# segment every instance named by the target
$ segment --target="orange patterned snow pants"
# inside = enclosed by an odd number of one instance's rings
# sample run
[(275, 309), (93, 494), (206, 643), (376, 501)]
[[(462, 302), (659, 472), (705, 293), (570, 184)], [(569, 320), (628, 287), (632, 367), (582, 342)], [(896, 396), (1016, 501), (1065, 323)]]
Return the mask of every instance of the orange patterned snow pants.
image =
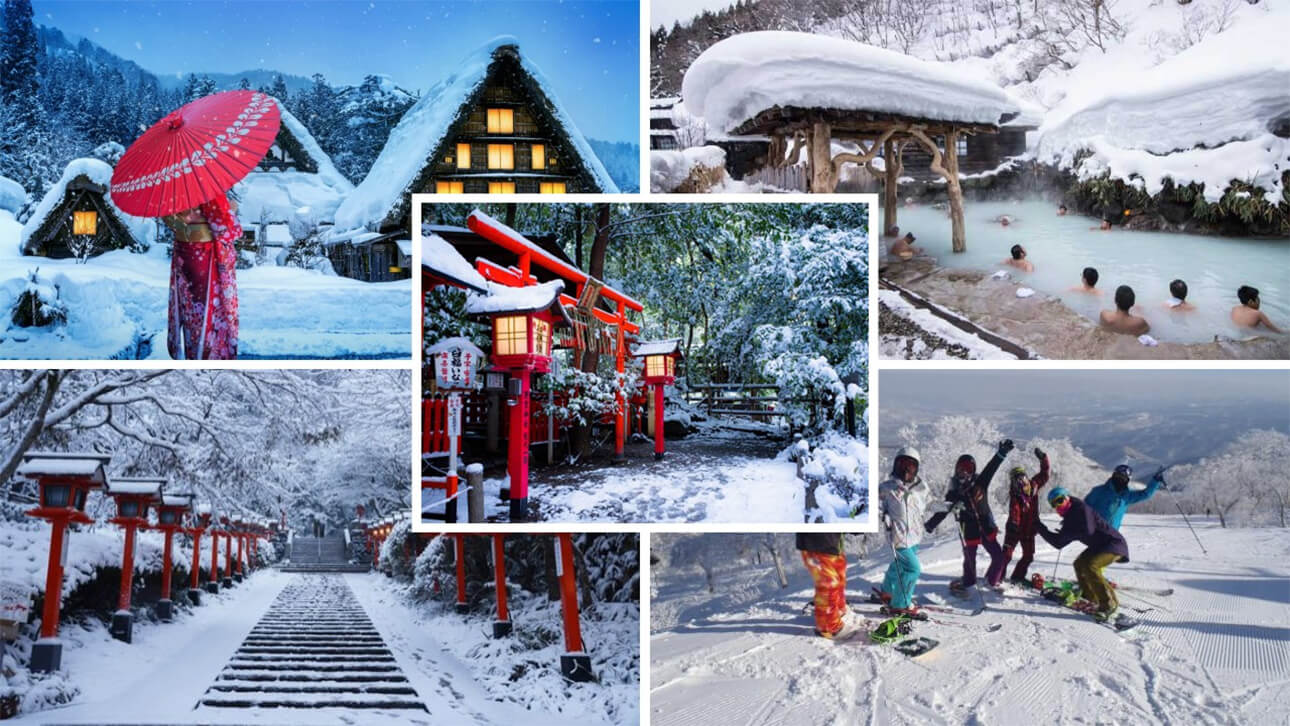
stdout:
[(814, 616), (816, 629), (823, 633), (833, 634), (842, 628), (842, 618), (846, 608), (845, 595), (846, 567), (846, 559), (844, 555), (802, 551), (801, 553), (804, 564), (811, 575), (815, 585), (814, 608)]

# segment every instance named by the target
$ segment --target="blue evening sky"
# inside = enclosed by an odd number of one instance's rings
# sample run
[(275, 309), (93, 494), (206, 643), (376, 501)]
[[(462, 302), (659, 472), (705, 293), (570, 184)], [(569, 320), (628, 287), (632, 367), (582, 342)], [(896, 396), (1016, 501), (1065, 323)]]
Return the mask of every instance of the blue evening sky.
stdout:
[(32, 0), (36, 22), (91, 41), (159, 75), (268, 69), (306, 77), (321, 71), (332, 85), (354, 85), (369, 73), (388, 74), (401, 88), (422, 92), (449, 72), (465, 54), (499, 34), (518, 37), (521, 51), (541, 68), (583, 133), (603, 140), (639, 141), (639, 3), (635, 0), (462, 0), (455, 2), (425, 2), (418, 0), (367, 0), (171, 1)]

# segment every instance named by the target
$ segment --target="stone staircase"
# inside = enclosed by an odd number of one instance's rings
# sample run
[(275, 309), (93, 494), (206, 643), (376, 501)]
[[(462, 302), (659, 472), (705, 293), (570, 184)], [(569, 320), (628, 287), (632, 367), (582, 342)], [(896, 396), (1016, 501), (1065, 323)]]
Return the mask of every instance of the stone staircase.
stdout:
[(283, 572), (366, 572), (370, 569), (367, 563), (350, 563), (343, 535), (318, 538), (297, 536), (293, 538), (287, 561), (278, 566)]
[(199, 702), (198, 708), (241, 709), (261, 708), (300, 709), (300, 723), (309, 723), (308, 709), (333, 708), (375, 710), (428, 711), (345, 581), (335, 575), (303, 576), (285, 587)]

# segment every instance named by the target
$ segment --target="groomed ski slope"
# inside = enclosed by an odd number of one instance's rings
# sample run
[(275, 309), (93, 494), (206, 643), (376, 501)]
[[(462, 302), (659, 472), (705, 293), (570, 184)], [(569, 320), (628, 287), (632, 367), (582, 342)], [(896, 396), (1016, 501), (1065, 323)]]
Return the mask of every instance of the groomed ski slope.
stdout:
[[(1146, 607), (1146, 598), (1162, 606), (1138, 615), (1144, 624), (1122, 635), (1031, 594), (986, 595), (987, 611), (976, 617), (945, 617), (977, 626), (1002, 623), (999, 633), (983, 633), (931, 623), (919, 623), (916, 632), (942, 641), (939, 649), (913, 660), (861, 637), (839, 645), (813, 636), (810, 612), (802, 610), (814, 592), (799, 559), (785, 560), (791, 586), (779, 590), (768, 557), (758, 566), (737, 559), (733, 547), (710, 595), (700, 570), (655, 567), (651, 611), (650, 712), (654, 726), (699, 726), (713, 723), (770, 724), (1001, 724), (1005, 723), (1278, 724), (1290, 722), (1290, 705), (1284, 698), (1290, 674), (1290, 529), (1220, 529), (1216, 520), (1192, 519), (1210, 554), (1204, 556), (1181, 517), (1129, 515), (1122, 530), (1129, 540), (1133, 562), (1108, 568), (1113, 579), (1124, 584), (1176, 590), (1170, 597), (1120, 595), (1122, 606)], [(891, 557), (885, 541), (871, 537), (873, 558), (858, 558), (859, 538), (848, 538), (848, 602), (862, 602), (871, 585), (878, 585)], [(961, 572), (959, 542), (943, 539), (925, 549), (919, 591), (947, 598), (946, 583)], [(1055, 551), (1040, 542), (1034, 571), (1052, 574)], [(1069, 564), (1080, 550), (1076, 544), (1062, 553), (1061, 575), (1073, 576)], [(876, 623), (876, 605), (857, 607)]]

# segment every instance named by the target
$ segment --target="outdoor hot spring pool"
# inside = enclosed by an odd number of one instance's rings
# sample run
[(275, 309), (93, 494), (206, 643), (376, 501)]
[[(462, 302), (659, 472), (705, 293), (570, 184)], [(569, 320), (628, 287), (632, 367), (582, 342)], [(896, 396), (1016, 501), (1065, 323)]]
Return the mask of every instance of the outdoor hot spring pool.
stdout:
[[(966, 206), (967, 252), (957, 256), (950, 252), (950, 222), (945, 210), (926, 205), (900, 208), (897, 219), (902, 232), (913, 232), (918, 246), (944, 266), (993, 271), (1007, 269), (1020, 284), (1059, 298), (1076, 312), (1097, 321), (1099, 309), (1113, 307), (1113, 291), (1123, 283), (1134, 288), (1139, 309), (1151, 325), (1151, 335), (1160, 341), (1197, 342), (1212, 340), (1215, 334), (1238, 338), (1249, 337), (1252, 331), (1235, 327), (1229, 317), (1239, 285), (1252, 285), (1260, 290), (1261, 308), (1282, 330), (1290, 328), (1290, 240), (1219, 237), (1115, 229), (1105, 232), (1094, 229), (1099, 221), (1082, 215), (1057, 216), (1055, 203), (1040, 201), (1016, 202), (968, 202)], [(1189, 289), (1187, 300), (1198, 308), (1190, 313), (1170, 312), (1163, 304), (1170, 298), (1168, 283), (1177, 277), (1185, 281)], [(1101, 297), (1071, 292), (1086, 265), (1098, 269)], [(1036, 271), (1028, 274), (1002, 264), (1013, 244), (1022, 244)], [(1007, 228), (994, 220), (1005, 214), (1013, 219)]]

